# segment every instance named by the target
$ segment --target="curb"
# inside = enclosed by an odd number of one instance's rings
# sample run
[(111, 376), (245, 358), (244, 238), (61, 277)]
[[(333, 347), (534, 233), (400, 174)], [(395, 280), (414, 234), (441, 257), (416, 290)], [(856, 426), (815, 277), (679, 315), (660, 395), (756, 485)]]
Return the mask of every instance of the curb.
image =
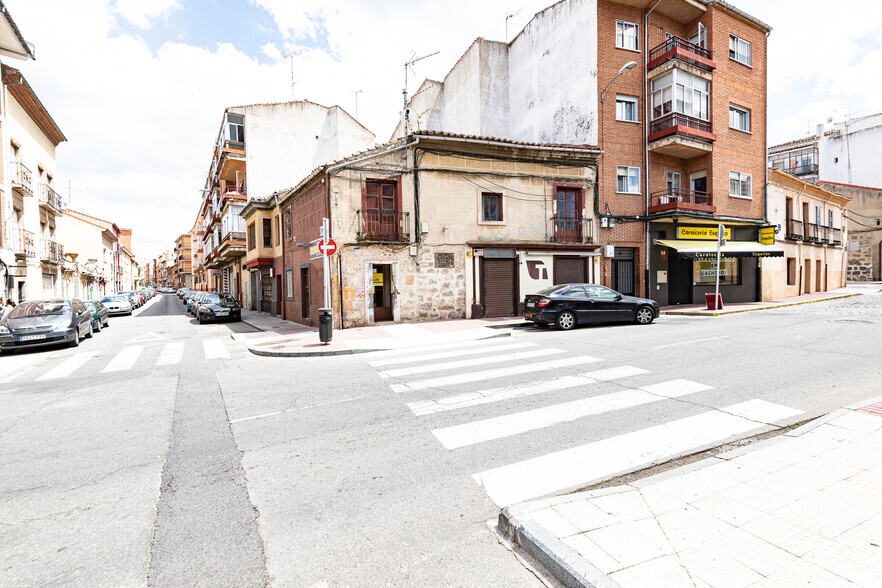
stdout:
[(716, 317), (726, 315), (749, 312), (775, 309), (807, 304), (831, 301), (863, 295), (860, 293), (853, 293), (813, 300), (759, 307), (727, 311), (714, 312), (698, 311), (662, 311), (664, 315), (685, 316), (711, 316)]

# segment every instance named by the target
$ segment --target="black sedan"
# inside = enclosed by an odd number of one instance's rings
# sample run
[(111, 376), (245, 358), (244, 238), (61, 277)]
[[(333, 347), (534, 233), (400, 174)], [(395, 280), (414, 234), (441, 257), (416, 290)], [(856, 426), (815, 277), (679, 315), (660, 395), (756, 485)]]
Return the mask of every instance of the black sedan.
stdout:
[(659, 315), (659, 304), (652, 300), (623, 295), (606, 287), (593, 284), (560, 284), (541, 290), (535, 294), (526, 296), (524, 318), (538, 325), (555, 324), (560, 330), (569, 330), (578, 325), (617, 322), (636, 322), (640, 324), (651, 324)]
[(228, 320), (237, 321), (241, 320), (241, 309), (238, 303), (230, 294), (222, 293), (222, 294), (210, 292), (211, 293), (203, 293), (196, 306), (195, 313), (197, 320), (201, 324), (211, 320)]
[(8, 351), (28, 347), (38, 347), (66, 343), (72, 346), (78, 346), (82, 337), (92, 337), (92, 314), (78, 299), (58, 300), (26, 301), (16, 306), (0, 323), (0, 351)]

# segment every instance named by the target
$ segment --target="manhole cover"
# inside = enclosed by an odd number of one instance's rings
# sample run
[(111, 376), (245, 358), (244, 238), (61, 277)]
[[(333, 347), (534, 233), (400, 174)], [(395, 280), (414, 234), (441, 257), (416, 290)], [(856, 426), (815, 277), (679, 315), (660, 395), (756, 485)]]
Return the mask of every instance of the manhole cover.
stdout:
[(874, 324), (873, 321), (864, 320), (858, 319), (836, 319), (829, 321), (836, 323), (851, 323), (870, 324)]

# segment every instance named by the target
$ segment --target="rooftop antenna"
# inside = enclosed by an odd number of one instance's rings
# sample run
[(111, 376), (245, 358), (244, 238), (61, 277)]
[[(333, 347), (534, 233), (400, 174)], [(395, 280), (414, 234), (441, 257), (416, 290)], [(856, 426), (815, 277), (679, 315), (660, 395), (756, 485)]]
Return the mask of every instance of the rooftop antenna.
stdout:
[(284, 59), (290, 59), (290, 73), (291, 95), (291, 100), (295, 100), (295, 86), (296, 84), (294, 74), (294, 57), (301, 55), (305, 52), (305, 48), (300, 50), (295, 52), (284, 56)]
[(358, 117), (358, 94), (362, 93), (364, 91), (362, 90), (356, 90), (354, 91), (355, 97), (355, 118), (357, 121)]
[(505, 39), (507, 43), (509, 39), (508, 32), (508, 26), (509, 20), (520, 14), (524, 8), (520, 8), (515, 11), (510, 13), (506, 13), (505, 22)]
[(427, 58), (431, 57), (440, 53), (438, 50), (432, 53), (415, 59), (413, 51), (410, 58), (405, 62), (404, 66), (405, 74), (403, 94), (404, 100), (403, 116), (404, 120), (404, 135), (406, 138), (409, 133), (409, 115), (407, 86), (408, 84), (408, 69), (413, 69), (412, 66), (417, 62)]

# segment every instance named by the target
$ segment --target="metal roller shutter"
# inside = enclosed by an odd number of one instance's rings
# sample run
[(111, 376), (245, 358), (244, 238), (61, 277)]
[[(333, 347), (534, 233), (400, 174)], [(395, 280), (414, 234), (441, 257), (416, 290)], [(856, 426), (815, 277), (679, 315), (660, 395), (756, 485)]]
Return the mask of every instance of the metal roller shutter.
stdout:
[(484, 306), (484, 316), (489, 318), (513, 316), (517, 315), (515, 296), (516, 289), (515, 284), (515, 278), (516, 264), (514, 259), (492, 259), (484, 258), (482, 276), (482, 295)]
[(572, 257), (554, 257), (554, 284), (581, 283), (587, 282), (587, 270), (586, 259), (581, 257), (574, 258)]

